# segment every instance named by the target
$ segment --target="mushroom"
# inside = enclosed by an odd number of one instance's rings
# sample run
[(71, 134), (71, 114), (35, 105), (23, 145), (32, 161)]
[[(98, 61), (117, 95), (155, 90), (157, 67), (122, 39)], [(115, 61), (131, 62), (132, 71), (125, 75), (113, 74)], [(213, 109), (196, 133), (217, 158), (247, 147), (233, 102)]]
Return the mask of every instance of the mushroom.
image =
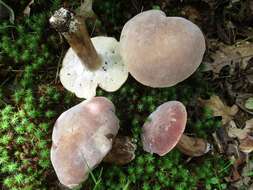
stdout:
[(56, 122), (53, 130), (52, 139), (53, 143), (51, 149), (51, 161), (58, 177), (58, 178), (62, 184), (70, 188), (76, 187), (87, 178), (90, 171), (98, 165), (112, 148), (112, 143), (114, 138), (118, 132), (119, 126), (119, 121), (115, 114), (115, 109), (113, 104), (108, 99), (101, 97), (95, 97), (89, 100), (86, 100), (66, 111), (60, 115)]
[(119, 50), (119, 42), (115, 39), (111, 37), (104, 37), (102, 36), (90, 38), (87, 31), (84, 20), (80, 17), (76, 16), (71, 12), (63, 8), (61, 8), (54, 13), (50, 20), (51, 25), (66, 38), (71, 47), (68, 50), (63, 60), (62, 67), (60, 71), (60, 81), (66, 89), (76, 94), (77, 97), (89, 99), (95, 96), (97, 86), (99, 86), (106, 91), (111, 92), (118, 90), (128, 77), (128, 71), (122, 60)]
[(90, 171), (92, 170), (102, 161), (119, 165), (123, 165), (132, 161), (135, 157), (136, 146), (129, 137), (120, 135), (116, 136), (119, 128), (119, 121), (115, 114), (115, 109), (113, 104), (107, 99), (103, 97), (93, 97), (92, 99), (84, 101), (61, 114), (57, 120), (54, 127), (52, 136), (51, 159), (53, 166), (60, 181), (64, 185), (70, 188), (76, 187), (82, 182), (86, 180)]
[(185, 106), (181, 102), (175, 101), (169, 101), (159, 106), (150, 116), (149, 116), (142, 129), (142, 141), (144, 150), (151, 153), (156, 153), (161, 156), (163, 156), (173, 149), (175, 146), (183, 153), (189, 156), (200, 156), (206, 153), (211, 149), (211, 145), (203, 139), (199, 138), (190, 137), (182, 133), (184, 132), (187, 120), (187, 114)]
[(165, 13), (159, 10), (149, 10), (138, 14), (126, 23), (123, 28), (120, 39), (120, 51), (124, 62), (127, 66), (130, 73), (135, 79), (146, 86), (155, 87), (170, 87), (188, 78), (197, 69), (201, 62), (205, 51), (205, 39), (200, 29), (194, 24), (185, 18), (177, 17), (166, 17)]

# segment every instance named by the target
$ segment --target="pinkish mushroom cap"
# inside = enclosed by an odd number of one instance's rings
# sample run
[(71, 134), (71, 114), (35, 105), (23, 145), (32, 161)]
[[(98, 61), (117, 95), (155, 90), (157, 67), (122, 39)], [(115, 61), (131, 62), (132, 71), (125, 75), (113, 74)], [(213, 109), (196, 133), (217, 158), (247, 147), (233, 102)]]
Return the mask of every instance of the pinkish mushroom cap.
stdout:
[(156, 153), (161, 156), (166, 154), (177, 145), (185, 129), (187, 118), (187, 114), (185, 106), (181, 103), (177, 101), (168, 101), (157, 108), (148, 118), (143, 127), (142, 140), (144, 150), (151, 153)]
[(199, 27), (185, 18), (177, 17), (166, 17), (164, 12), (157, 10), (149, 10), (138, 14), (127, 22), (123, 28), (120, 39), (120, 51), (124, 62), (127, 66), (130, 73), (136, 80), (145, 85), (152, 87), (170, 87), (188, 78), (197, 69), (201, 62), (205, 51), (205, 39)]
[(119, 121), (115, 114), (115, 109), (113, 104), (108, 99), (101, 97), (96, 97), (89, 100), (84, 101), (61, 114), (61, 115), (57, 120), (55, 124), (52, 137), (53, 143), (51, 150), (51, 160), (54, 168), (59, 179), (62, 184), (70, 188), (76, 187), (87, 178), (90, 171), (98, 165), (112, 148), (112, 141), (119, 129)]

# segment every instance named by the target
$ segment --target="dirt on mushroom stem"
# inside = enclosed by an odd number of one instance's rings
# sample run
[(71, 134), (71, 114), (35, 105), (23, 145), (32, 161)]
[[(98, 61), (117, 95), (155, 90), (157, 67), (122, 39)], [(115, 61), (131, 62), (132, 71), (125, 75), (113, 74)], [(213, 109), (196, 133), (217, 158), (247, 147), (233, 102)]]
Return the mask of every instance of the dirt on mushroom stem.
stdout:
[(88, 69), (93, 70), (97, 70), (101, 65), (101, 59), (97, 53), (92, 43), (87, 30), (83, 17), (78, 17), (66, 9), (62, 8), (58, 10), (54, 13), (54, 15), (50, 18), (50, 22), (53, 27), (64, 36), (70, 45), (82, 62)]

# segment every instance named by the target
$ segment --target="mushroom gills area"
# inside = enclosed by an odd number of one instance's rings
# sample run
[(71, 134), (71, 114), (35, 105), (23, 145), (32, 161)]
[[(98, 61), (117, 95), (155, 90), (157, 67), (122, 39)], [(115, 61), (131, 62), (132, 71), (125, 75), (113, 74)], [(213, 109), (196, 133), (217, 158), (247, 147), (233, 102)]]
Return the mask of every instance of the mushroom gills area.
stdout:
[(187, 115), (185, 108), (182, 104), (176, 101), (172, 101), (165, 103), (158, 107), (148, 118), (143, 127), (142, 139), (143, 145), (144, 150), (151, 153), (156, 153), (161, 156), (165, 155), (167, 153), (176, 146), (177, 143), (180, 139), (182, 135), (185, 128)]
[(106, 91), (111, 92), (118, 90), (121, 86), (127, 79), (128, 75), (128, 71), (122, 60), (121, 56), (119, 52), (119, 43), (116, 39), (109, 37), (95, 37), (90, 39), (91, 40), (100, 58), (102, 63), (100, 67), (96, 70), (89, 70), (81, 61), (72, 48), (69, 49), (63, 61), (63, 66), (60, 72), (60, 79), (64, 87), (70, 91), (76, 94), (77, 97), (89, 99), (96, 95), (96, 90), (97, 86), (99, 86)]

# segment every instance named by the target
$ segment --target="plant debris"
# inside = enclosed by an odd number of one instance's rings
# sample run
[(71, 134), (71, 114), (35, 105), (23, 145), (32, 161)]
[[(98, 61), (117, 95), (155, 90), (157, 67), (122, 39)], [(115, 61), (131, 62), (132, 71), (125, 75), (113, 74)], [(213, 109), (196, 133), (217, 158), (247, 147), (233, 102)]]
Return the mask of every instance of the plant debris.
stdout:
[(230, 121), (229, 125), (227, 125), (228, 131), (228, 136), (232, 138), (237, 138), (241, 140), (247, 138), (247, 136), (251, 134), (253, 131), (253, 119), (246, 121), (246, 124), (244, 128), (243, 129), (237, 128), (237, 127), (234, 121)]
[(221, 116), (222, 118), (222, 124), (225, 124), (231, 121), (238, 111), (238, 109), (237, 105), (233, 105), (232, 107), (225, 105), (219, 97), (219, 96), (214, 95), (208, 100), (202, 100), (201, 98), (200, 102), (211, 109), (213, 111), (213, 115), (214, 117)]
[(253, 94), (249, 93), (241, 93), (237, 95), (236, 98), (236, 105), (238, 105), (241, 109), (247, 113), (251, 114), (252, 116), (253, 114), (253, 110), (251, 109), (250, 109), (252, 105), (251, 106), (252, 102), (251, 103), (252, 99), (253, 98), (251, 98)]
[(251, 190), (253, 189), (253, 184), (251, 179), (252, 179), (253, 174), (252, 170), (253, 172), (253, 162), (251, 161), (244, 165), (244, 167), (242, 169), (241, 176), (240, 180), (237, 181), (231, 184), (232, 187), (239, 189), (244, 189), (242, 188), (246, 189)]
[(23, 12), (24, 16), (30, 16), (31, 8), (31, 6), (34, 2), (34, 0), (31, 0), (24, 10)]
[(212, 71), (213, 73), (213, 78), (219, 78), (219, 75), (221, 71), (224, 67), (229, 66), (230, 68), (230, 74), (234, 73), (236, 68), (236, 66), (239, 62), (240, 66), (240, 69), (244, 69), (248, 66), (249, 62), (249, 61), (253, 56), (253, 43), (247, 41), (243, 42), (239, 42), (234, 45), (225, 45), (224, 43), (215, 41), (212, 43), (214, 43), (216, 47), (216, 51), (212, 52), (210, 52), (210, 61), (205, 61), (204, 63), (204, 67), (205, 65), (204, 71)]
[(253, 97), (251, 97), (247, 99), (244, 105), (245, 107), (246, 108), (250, 110), (253, 110)]
[(1, 0), (0, 1), (0, 20), (1, 20), (9, 16), (9, 20), (13, 25), (15, 20), (15, 15), (13, 9), (8, 5)]

